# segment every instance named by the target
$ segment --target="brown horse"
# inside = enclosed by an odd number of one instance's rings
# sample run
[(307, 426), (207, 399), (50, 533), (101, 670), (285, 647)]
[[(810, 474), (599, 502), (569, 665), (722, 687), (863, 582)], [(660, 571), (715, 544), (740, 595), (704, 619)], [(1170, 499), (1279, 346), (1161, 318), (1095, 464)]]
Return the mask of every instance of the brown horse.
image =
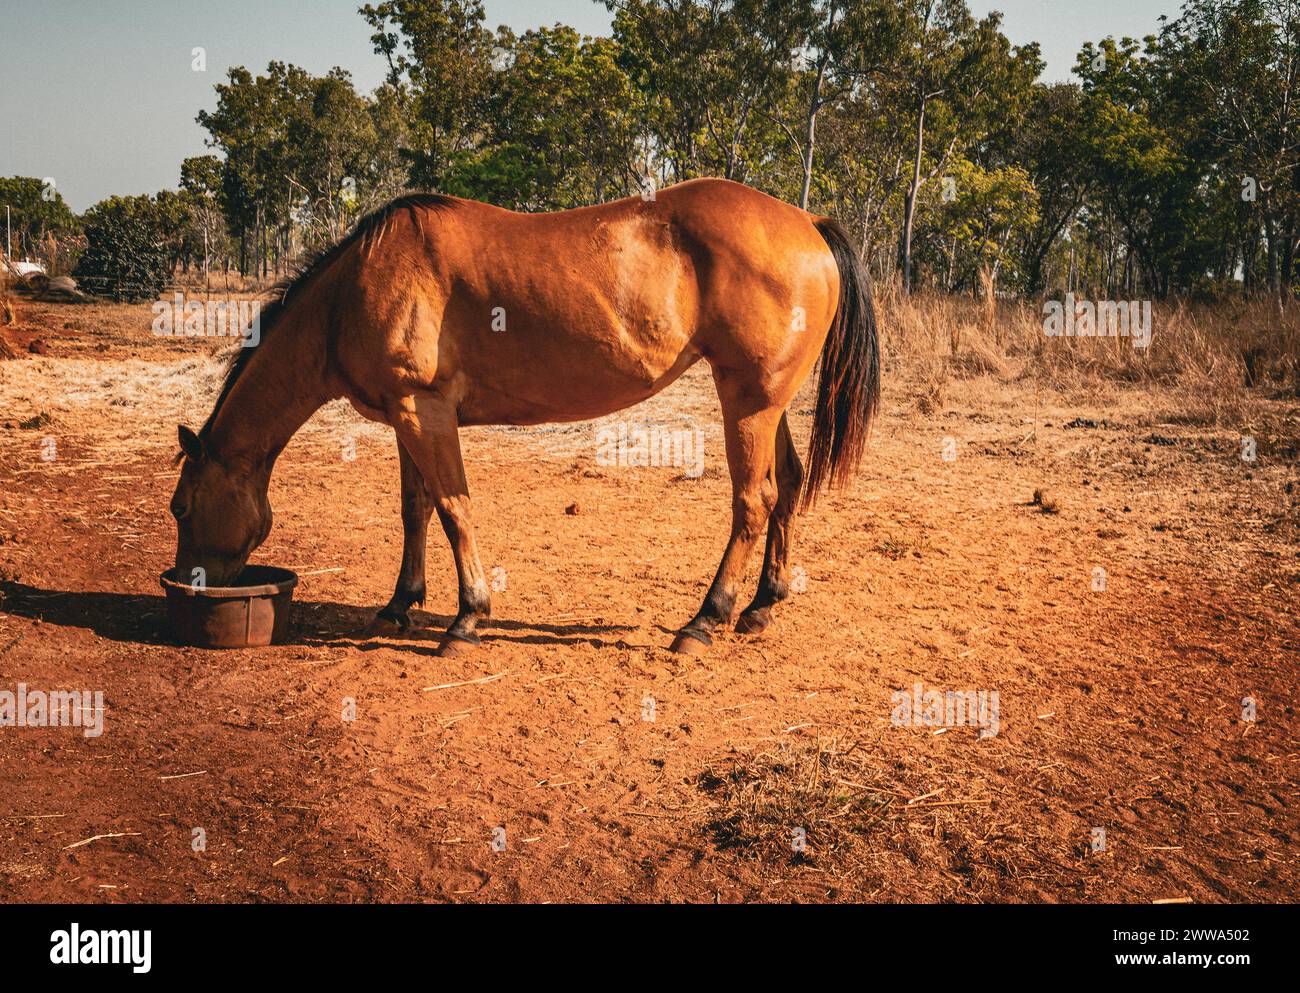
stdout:
[[(489, 590), (475, 545), (458, 426), (590, 420), (626, 408), (659, 392), (702, 357), (711, 366), (721, 406), (733, 495), (730, 539), (703, 605), (672, 642), (675, 651), (703, 652), (717, 627), (730, 622), (747, 558), (767, 526), (766, 555), (756, 595), (737, 622), (737, 631), (759, 633), (770, 623), (772, 606), (786, 596), (791, 524), (802, 489), (805, 506), (823, 484), (843, 485), (860, 461), (879, 392), (878, 352), (867, 277), (842, 227), (736, 183), (697, 179), (642, 197), (552, 214), (519, 214), (472, 201), (433, 195), (407, 195), (361, 221), (349, 236), (303, 270), (261, 314), (260, 345), (241, 350), (201, 431), (179, 428), (184, 462), (171, 508), (178, 525), (176, 563), (180, 576), (202, 567), (211, 586), (232, 582), (271, 528), (268, 484), (275, 459), (299, 427), (325, 402), (345, 396), (362, 415), (395, 428), (401, 452), (405, 551), (396, 594), (381, 614), (401, 625), (411, 604), (423, 601), (425, 531), (435, 510), (452, 545), (459, 582), (459, 612), (442, 639), (441, 653), (478, 643), (477, 624), (489, 615)], [(806, 480), (792, 441), (785, 410), (821, 354), (822, 364)]]

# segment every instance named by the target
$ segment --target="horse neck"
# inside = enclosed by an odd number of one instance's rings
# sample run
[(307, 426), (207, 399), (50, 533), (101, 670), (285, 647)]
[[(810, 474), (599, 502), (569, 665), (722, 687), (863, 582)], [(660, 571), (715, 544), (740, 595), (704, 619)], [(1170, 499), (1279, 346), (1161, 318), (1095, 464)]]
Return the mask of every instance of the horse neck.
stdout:
[(242, 463), (252, 470), (269, 471), (280, 451), (312, 414), (330, 398), (325, 383), (325, 343), (319, 325), (299, 319), (293, 311), (285, 311), (267, 333), (225, 399), (210, 432), (209, 443), (218, 458), (227, 463)]

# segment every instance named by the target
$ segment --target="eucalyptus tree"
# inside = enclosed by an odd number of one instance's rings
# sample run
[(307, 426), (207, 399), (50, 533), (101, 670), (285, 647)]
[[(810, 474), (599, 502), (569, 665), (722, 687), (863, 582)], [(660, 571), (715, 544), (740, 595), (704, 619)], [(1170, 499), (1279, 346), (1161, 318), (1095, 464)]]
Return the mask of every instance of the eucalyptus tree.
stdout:
[(485, 12), (481, 0), (389, 0), (375, 4), (365, 4), (359, 11), (373, 31), (371, 39), (376, 52), (385, 58), (388, 66), (387, 81), (405, 108), (409, 128), (407, 153), (411, 183), (424, 189), (444, 190), (462, 157), (472, 153), (481, 140), (486, 104), (505, 48), (485, 25)]
[(618, 46), (611, 38), (583, 38), (573, 28), (560, 26), (529, 31), (510, 43), (509, 58), (498, 67), (494, 91), (489, 100), (483, 147), (458, 173), (450, 190), (520, 209), (554, 210), (594, 203), (630, 193), (635, 186), (640, 96), (617, 61)]
[[(1279, 298), (1289, 297), (1300, 234), (1300, 3), (1295, 0), (1187, 0), (1180, 17), (1166, 25), (1160, 36), (1160, 55), (1166, 67), (1164, 78), (1180, 100), (1182, 126), (1200, 138), (1200, 159), (1216, 168), (1233, 200), (1243, 205), (1236, 213), (1247, 226), (1263, 233), (1267, 285)], [(1252, 275), (1252, 260), (1247, 251), (1242, 260), (1248, 282)]]
[(613, 36), (620, 48), (620, 63), (645, 97), (644, 124), (675, 181), (706, 174), (759, 183), (772, 149), (760, 129), (790, 84), (796, 52), (807, 32), (805, 7), (787, 0), (603, 0), (614, 14)]
[(895, 91), (893, 96), (911, 124), (910, 177), (904, 198), (900, 251), (904, 291), (912, 289), (912, 241), (920, 196), (925, 185), (941, 175), (954, 154), (980, 141), (989, 130), (1009, 113), (1019, 113), (1030, 87), (1043, 68), (1037, 44), (1014, 48), (1000, 31), (1001, 15), (995, 11), (977, 22), (963, 0), (896, 0), (891, 5), (891, 22), (899, 34), (892, 65), (885, 72)]

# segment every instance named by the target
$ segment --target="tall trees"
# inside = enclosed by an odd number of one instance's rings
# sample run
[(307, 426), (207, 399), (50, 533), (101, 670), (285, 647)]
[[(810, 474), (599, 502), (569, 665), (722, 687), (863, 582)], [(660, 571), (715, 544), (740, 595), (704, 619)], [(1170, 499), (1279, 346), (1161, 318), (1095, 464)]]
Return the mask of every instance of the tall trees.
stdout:
[(614, 14), (614, 39), (620, 47), (622, 64), (645, 97), (645, 125), (674, 182), (706, 174), (744, 181), (754, 179), (758, 167), (770, 154), (770, 143), (755, 136), (790, 81), (794, 51), (806, 33), (805, 9), (789, 0), (604, 0)]
[(542, 210), (574, 207), (628, 194), (635, 185), (640, 97), (616, 59), (618, 50), (613, 40), (583, 38), (571, 28), (561, 26), (530, 31), (510, 43), (509, 58), (500, 62), (485, 116), (485, 148), (463, 162), (450, 179), (446, 190), (521, 209)]
[(481, 0), (386, 0), (360, 8), (376, 51), (388, 63), (388, 80), (371, 95), (358, 94), (341, 69), (319, 77), (278, 62), (259, 76), (237, 67), (216, 90), (216, 106), (199, 115), (219, 156), (187, 161), (184, 180), (196, 242), (228, 237), (209, 223), (218, 208), (248, 267), (267, 269), (299, 248), (337, 238), (358, 215), (410, 186), (475, 197), (530, 211), (568, 207), (635, 193), (647, 179), (659, 183), (712, 174), (744, 181), (815, 212), (836, 214), (854, 230), (874, 271), (903, 285), (971, 289), (987, 274), (1006, 288), (1036, 295), (1059, 285), (1161, 295), (1221, 288), (1241, 277), (1246, 291), (1266, 287), (1284, 299), (1292, 295), (1300, 237), (1300, 0), (1185, 0), (1182, 12), (1146, 39), (1105, 39), (1082, 46), (1073, 83), (1044, 85), (1037, 45), (1012, 46), (996, 13), (976, 19), (964, 0), (594, 0), (613, 12), (611, 38), (586, 38), (562, 24), (523, 33), (487, 29)]
[(1185, 119), (1203, 155), (1221, 169), (1226, 185), (1247, 205), (1243, 220), (1263, 231), (1268, 285), (1279, 296), (1289, 292), (1300, 229), (1300, 4), (1293, 0), (1188, 0), (1180, 18), (1164, 27), (1160, 40), (1161, 57), (1168, 67), (1169, 83), (1190, 113)]
[(60, 235), (77, 229), (77, 219), (56, 189), (47, 186), (41, 178), (16, 176), (0, 179), (0, 210), (9, 207), (10, 233), (14, 255), (20, 257), (38, 254), (43, 243), (49, 235)]
[(1014, 50), (1000, 31), (1000, 15), (995, 12), (977, 23), (962, 0), (905, 0), (895, 6), (892, 20), (901, 34), (895, 62), (887, 71), (900, 91), (900, 100), (911, 124), (910, 179), (904, 201), (901, 238), (902, 280), (905, 291), (912, 287), (912, 243), (917, 207), (923, 185), (939, 176), (956, 150), (979, 141), (996, 120), (1016, 111), (1042, 67), (1036, 44)]
[(1171, 244), (1186, 229), (1178, 226), (1178, 217), (1187, 216), (1190, 198), (1198, 185), (1192, 164), (1184, 154), (1175, 122), (1166, 111), (1172, 107), (1155, 38), (1148, 38), (1143, 44), (1131, 39), (1107, 39), (1099, 45), (1086, 44), (1078, 59), (1076, 73), (1082, 78), (1084, 95), (1080, 130), (1080, 148), (1099, 195), (1090, 212), (1107, 214), (1124, 237), (1121, 244), (1104, 245), (1107, 290), (1113, 289), (1119, 280), (1116, 262), (1133, 263), (1146, 286), (1161, 296), (1168, 292), (1173, 278)]
[(385, 87), (370, 100), (357, 94), (347, 72), (338, 68), (318, 78), (295, 66), (272, 62), (264, 75), (254, 76), (241, 66), (230, 70), (227, 83), (217, 85), (217, 108), (200, 112), (198, 120), (210, 133), (209, 143), (222, 151), (220, 193), (208, 191), (222, 206), (227, 226), (240, 243), (240, 269), (247, 273), (254, 259), (264, 276), (271, 265), (277, 266), (296, 251), (295, 238), (314, 245), (335, 240), (345, 232), (360, 212), (393, 197), (407, 186), (407, 167), (399, 152), (408, 132), (393, 88)]
[(1039, 220), (1039, 195), (1027, 172), (1017, 164), (989, 170), (961, 156), (951, 163), (946, 176), (951, 182), (951, 197), (946, 199), (941, 194), (930, 208), (933, 215), (921, 241), (933, 269), (936, 281), (944, 290), (978, 292), (986, 282), (994, 287), (1006, 275), (1014, 285), (1024, 285), (1024, 274), (1016, 270), (1019, 260), (1010, 243), (1035, 227)]
[(243, 66), (228, 70), (228, 83), (216, 84), (217, 106), (213, 111), (201, 110), (196, 119), (210, 134), (209, 144), (221, 150), (224, 156), (222, 191), (227, 221), (233, 235), (239, 240), (239, 269), (247, 274), (251, 259), (257, 259), (263, 271), (265, 266), (264, 229), (274, 215), (279, 201), (273, 197), (274, 179), (278, 172), (273, 163), (273, 153), (283, 118), (278, 112), (276, 90), (285, 88), (287, 68), (283, 63), (272, 63), (267, 76), (255, 77)]
[(360, 12), (372, 29), (375, 51), (385, 57), (389, 68), (388, 81), (401, 102), (410, 126), (408, 156), (411, 182), (418, 187), (444, 189), (459, 158), (472, 150), (480, 134), (487, 96), (491, 91), (495, 58), (500, 59), (498, 40), (484, 26), (484, 9), (480, 0), (390, 0), (362, 6)]
[(1047, 290), (1049, 257), (1064, 233), (1077, 217), (1089, 192), (1089, 172), (1084, 167), (1076, 128), (1080, 120), (1082, 93), (1075, 84), (1036, 85), (1022, 124), (1010, 136), (1006, 152), (1008, 159), (1021, 165), (1027, 172), (1039, 204), (1036, 220), (1024, 229), (1018, 240), (1024, 290), (1033, 295)]
[(796, 4), (800, 54), (797, 64), (803, 71), (796, 74), (792, 106), (802, 112), (802, 134), (796, 139), (793, 129), (785, 128), (799, 157), (802, 176), (798, 200), (801, 209), (808, 209), (813, 178), (817, 139), (817, 124), (823, 110), (836, 104), (855, 90), (863, 88), (870, 73), (881, 71), (886, 64), (891, 40), (888, 5), (857, 0), (801, 0)]
[(209, 274), (210, 262), (214, 252), (224, 248), (226, 229), (222, 208), (222, 162), (215, 154), (187, 158), (182, 162), (180, 188), (187, 196), (190, 208), (188, 227), (196, 242), (196, 247), (202, 259), (202, 270), (205, 280)]

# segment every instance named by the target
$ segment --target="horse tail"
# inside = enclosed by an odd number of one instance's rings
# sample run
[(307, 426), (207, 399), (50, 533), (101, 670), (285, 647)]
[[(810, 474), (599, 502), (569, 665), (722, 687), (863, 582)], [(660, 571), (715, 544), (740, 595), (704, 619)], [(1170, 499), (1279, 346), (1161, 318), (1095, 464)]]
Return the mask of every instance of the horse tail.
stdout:
[(840, 277), (838, 308), (822, 349), (817, 400), (814, 413), (802, 509), (813, 506), (818, 492), (828, 484), (838, 489), (847, 483), (860, 465), (869, 431), (879, 403), (879, 350), (869, 276), (843, 226), (833, 218), (819, 218), (814, 222), (836, 261)]

